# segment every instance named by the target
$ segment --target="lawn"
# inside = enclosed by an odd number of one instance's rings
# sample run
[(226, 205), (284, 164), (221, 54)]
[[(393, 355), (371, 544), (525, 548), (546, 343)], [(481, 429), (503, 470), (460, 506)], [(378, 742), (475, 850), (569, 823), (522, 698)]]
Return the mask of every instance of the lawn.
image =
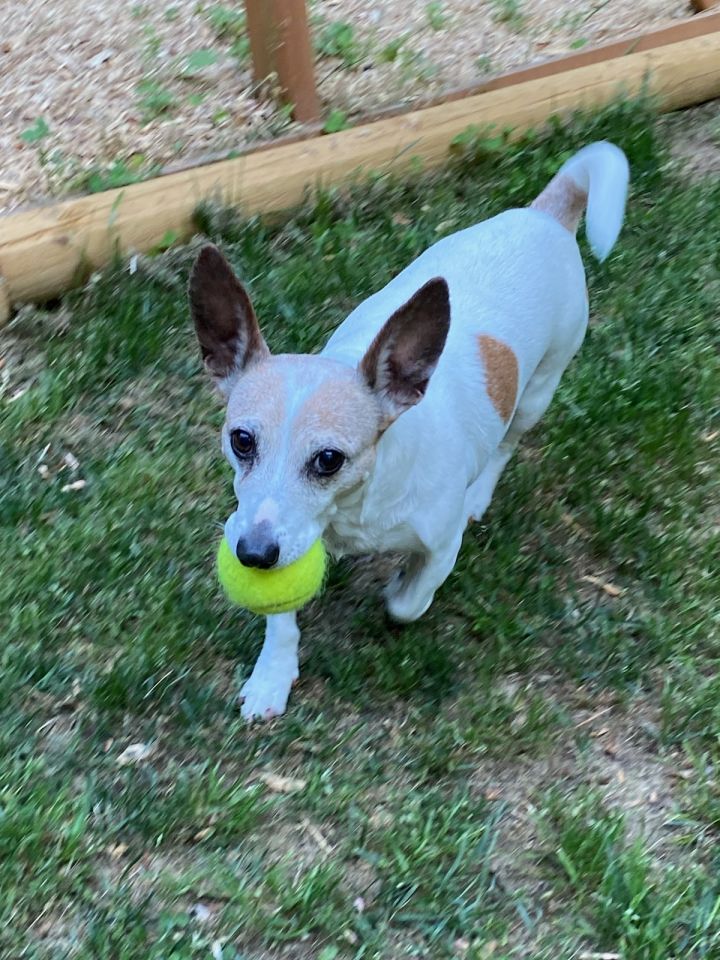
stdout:
[[(233, 494), (217, 441), (222, 412), (200, 368), (183, 293), (193, 246), (114, 267), (50, 310), (25, 309), (2, 335), (0, 422), (0, 614), (3, 642), (0, 651), (0, 953), (5, 957), (117, 960), (405, 958), (715, 958), (720, 956), (720, 685), (718, 485), (720, 349), (720, 178), (689, 178), (669, 153), (670, 128), (639, 103), (575, 121), (511, 147), (468, 135), (446, 172), (398, 183), (384, 178), (318, 199), (274, 226), (206, 207), (197, 218), (247, 280), (272, 349), (314, 350), (349, 310), (439, 236), (508, 207), (529, 202), (572, 149), (606, 135), (626, 148), (634, 173), (627, 222), (616, 251), (603, 267), (587, 258), (592, 318), (590, 332), (546, 416), (505, 474), (487, 517), (468, 532), (457, 568), (422, 621), (402, 629), (387, 626), (379, 596), (387, 559), (337, 562), (327, 594), (303, 612), (302, 678), (284, 718), (247, 728), (232, 700), (260, 645), (262, 621), (228, 608), (213, 577), (213, 551)], [(442, 438), (432, 438), (427, 456), (442, 456)]]

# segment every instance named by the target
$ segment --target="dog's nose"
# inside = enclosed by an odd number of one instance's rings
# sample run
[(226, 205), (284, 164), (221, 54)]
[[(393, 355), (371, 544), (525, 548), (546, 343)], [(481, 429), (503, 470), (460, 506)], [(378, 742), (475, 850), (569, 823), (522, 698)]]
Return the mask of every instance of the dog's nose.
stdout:
[(236, 549), (236, 556), (242, 565), (260, 569), (270, 569), (278, 562), (280, 550), (277, 542), (268, 542), (260, 543), (239, 538)]

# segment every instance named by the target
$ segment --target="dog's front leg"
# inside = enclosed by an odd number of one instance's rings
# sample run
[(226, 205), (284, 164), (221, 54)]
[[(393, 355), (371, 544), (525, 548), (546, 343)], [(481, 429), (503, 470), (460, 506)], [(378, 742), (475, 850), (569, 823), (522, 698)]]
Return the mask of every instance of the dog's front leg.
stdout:
[(241, 689), (239, 696), (242, 716), (247, 720), (268, 719), (284, 713), (292, 685), (299, 677), (298, 652), (300, 633), (296, 621), (295, 612), (268, 616), (264, 643), (251, 675)]
[(436, 591), (449, 575), (455, 564), (462, 540), (462, 528), (457, 531), (450, 542), (423, 555), (417, 555), (411, 558), (407, 570), (386, 588), (385, 596), (388, 613), (395, 621), (407, 623), (419, 619), (431, 605)]

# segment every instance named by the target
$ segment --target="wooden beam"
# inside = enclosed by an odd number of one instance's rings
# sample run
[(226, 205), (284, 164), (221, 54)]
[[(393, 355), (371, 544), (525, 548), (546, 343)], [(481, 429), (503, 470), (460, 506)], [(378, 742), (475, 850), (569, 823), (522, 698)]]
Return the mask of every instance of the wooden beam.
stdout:
[(302, 122), (318, 120), (320, 113), (320, 103), (315, 84), (313, 48), (309, 29), (305, 0), (245, 0), (248, 33), (250, 41), (255, 81), (262, 84), (272, 73), (277, 76), (283, 100), (292, 105), (294, 118)]
[(126, 254), (152, 249), (171, 230), (185, 237), (193, 231), (192, 214), (198, 203), (210, 197), (241, 208), (246, 214), (282, 211), (298, 203), (312, 186), (337, 184), (374, 171), (404, 171), (419, 159), (428, 167), (445, 162), (451, 140), (469, 126), (493, 124), (514, 130), (515, 137), (546, 122), (551, 116), (607, 105), (621, 94), (632, 96), (646, 89), (666, 111), (720, 97), (720, 31), (704, 36), (582, 67), (571, 71), (531, 80), (322, 137), (277, 146), (235, 159), (183, 171), (124, 188), (42, 207), (0, 219), (0, 272), (7, 281), (13, 303), (51, 297), (77, 283), (88, 270), (108, 263), (116, 251)]
[[(528, 67), (524, 67), (499, 75), (472, 87), (454, 91), (442, 99), (448, 100), (495, 89), (515, 83), (519, 77), (525, 80), (536, 79), (614, 58), (641, 52), (670, 44), (677, 43), (720, 30), (720, 13), (708, 13), (662, 24), (645, 33), (631, 35), (596, 45), (572, 54), (558, 56)], [(712, 2), (720, 4), (720, 0), (700, 0), (700, 2)]]

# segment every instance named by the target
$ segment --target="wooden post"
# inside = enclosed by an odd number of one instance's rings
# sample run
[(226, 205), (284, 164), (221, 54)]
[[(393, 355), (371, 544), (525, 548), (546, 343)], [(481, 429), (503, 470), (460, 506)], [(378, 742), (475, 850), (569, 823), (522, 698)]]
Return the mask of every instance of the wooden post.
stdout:
[(283, 99), (293, 106), (294, 118), (302, 122), (317, 120), (320, 115), (320, 104), (315, 83), (313, 49), (310, 34), (305, 0), (245, 0), (247, 23), (256, 82), (260, 83), (273, 73), (277, 75)]

